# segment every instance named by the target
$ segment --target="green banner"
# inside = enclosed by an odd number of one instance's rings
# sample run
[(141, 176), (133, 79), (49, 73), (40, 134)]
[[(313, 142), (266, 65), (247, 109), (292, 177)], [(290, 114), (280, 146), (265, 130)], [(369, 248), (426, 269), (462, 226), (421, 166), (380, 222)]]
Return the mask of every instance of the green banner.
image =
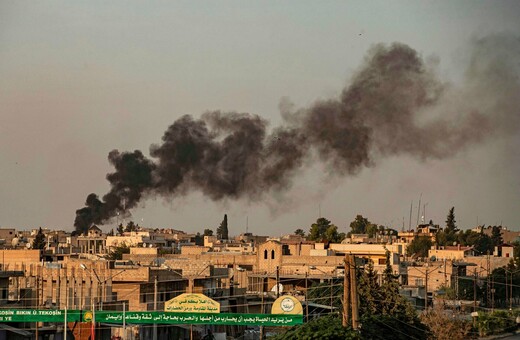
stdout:
[[(124, 315), (126, 324), (190, 324), (223, 325), (247, 325), (270, 326), (289, 326), (303, 324), (303, 315), (252, 314), (214, 313), (178, 313), (158, 311), (156, 312), (125, 312), (103, 311), (97, 310), (94, 314), (95, 321), (98, 322), (116, 324), (122, 324)], [(0, 322), (51, 322), (62, 323), (65, 319), (65, 310), (41, 310), (17, 309), (15, 310), (0, 310)], [(92, 311), (67, 310), (67, 322), (74, 322), (79, 321), (86, 322), (91, 321), (93, 315)]]
[[(243, 314), (221, 313), (182, 313), (160, 312), (125, 312), (125, 319), (126, 323), (135, 324), (190, 324), (223, 325), (247, 325), (270, 326), (287, 326), (303, 324), (303, 315), (285, 315), (263, 314)], [(123, 319), (123, 312), (117, 312), (97, 311), (95, 317), (96, 322), (113, 323), (121, 324)]]
[[(65, 316), (64, 310), (39, 310), (19, 309), (14, 310), (0, 310), (0, 322), (64, 322)], [(67, 320), (71, 322), (80, 321), (82, 315), (81, 311), (77, 310), (67, 310)]]

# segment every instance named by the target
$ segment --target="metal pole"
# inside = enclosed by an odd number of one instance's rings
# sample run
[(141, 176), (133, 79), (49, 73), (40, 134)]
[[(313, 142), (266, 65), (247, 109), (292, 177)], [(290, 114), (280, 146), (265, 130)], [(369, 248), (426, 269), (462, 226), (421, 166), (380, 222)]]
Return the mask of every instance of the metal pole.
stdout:
[(305, 274), (305, 291), (306, 309), (306, 317), (307, 323), (309, 320), (309, 313), (308, 296), (308, 270)]
[(126, 338), (126, 302), (123, 302), (123, 340), (127, 339)]
[(276, 297), (278, 298), (280, 296), (279, 281), (279, 266), (277, 266), (276, 269)]
[[(155, 276), (154, 283), (154, 312), (157, 311), (157, 293), (158, 283), (157, 276)], [(157, 340), (157, 325), (155, 322), (153, 325), (153, 340)]]
[(358, 328), (358, 305), (357, 286), (356, 267), (355, 256), (351, 255), (350, 256), (351, 260), (350, 267), (350, 273), (351, 287), (350, 285), (351, 293), (352, 315), (352, 326), (353, 330)]
[(426, 267), (425, 274), (425, 294), (424, 292), (425, 300), (425, 311), (427, 310), (428, 304), (428, 293), (427, 289), (428, 283), (428, 271)]
[[(65, 278), (66, 280), (65, 284), (66, 286), (65, 297), (65, 301), (64, 320), (64, 335), (63, 339), (66, 340), (67, 340), (67, 332), (68, 328), (67, 323), (67, 318), (68, 300), (68, 277), (66, 276)], [(65, 276), (66, 274), (66, 272), (65, 270)]]
[(348, 255), (345, 255), (344, 264), (344, 278), (343, 305), (343, 321), (342, 323), (343, 327), (347, 327), (349, 323), (350, 315), (349, 310), (350, 312), (350, 286), (349, 288), (350, 282), (350, 259)]

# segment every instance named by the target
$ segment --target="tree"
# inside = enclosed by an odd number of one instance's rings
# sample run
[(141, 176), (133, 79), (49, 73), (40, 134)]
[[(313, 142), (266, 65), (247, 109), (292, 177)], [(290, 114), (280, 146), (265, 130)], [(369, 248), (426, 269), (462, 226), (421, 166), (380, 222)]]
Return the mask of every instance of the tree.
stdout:
[(194, 241), (197, 246), (204, 246), (204, 239), (202, 235), (201, 236), (200, 232), (196, 232), (198, 233), (195, 236)]
[(454, 207), (452, 207), (449, 211), (446, 222), (446, 227), (445, 231), (449, 234), (454, 234), (459, 230), (456, 225), (456, 223), (454, 211)]
[(35, 249), (44, 249), (45, 247), (46, 242), (45, 241), (45, 236), (43, 232), (41, 227), (40, 227), (38, 232), (36, 235), (34, 240), (33, 241), (32, 248)]
[(107, 233), (107, 236), (114, 236), (114, 229), (111, 229), (109, 233)]
[(367, 228), (370, 224), (370, 222), (365, 218), (361, 215), (357, 215), (354, 221), (350, 223), (351, 233), (354, 234), (364, 234), (367, 232)]
[(294, 234), (303, 237), (301, 238), (305, 238), (305, 233), (303, 229), (298, 228), (298, 230), (297, 228), (294, 232)]
[(318, 218), (316, 223), (312, 224), (309, 232), (308, 239), (312, 241), (316, 241), (320, 242), (324, 241), (333, 242), (339, 242), (345, 237), (344, 233), (338, 233), (335, 225), (331, 224), (331, 222), (325, 218)]
[(494, 246), (498, 246), (502, 244), (503, 242), (501, 230), (501, 227), (499, 226), (493, 226), (491, 236), (492, 242)]
[(411, 338), (424, 339), (428, 338), (428, 329), (419, 319), (413, 307), (404, 297), (399, 294), (399, 286), (396, 276), (392, 273), (392, 269), (389, 261), (390, 253), (387, 251), (387, 265), (383, 275), (383, 281), (380, 286), (377, 281), (377, 274), (373, 269), (373, 265), (369, 262), (368, 270), (358, 272), (359, 281), (358, 286), (360, 304), (361, 334), (363, 339), (372, 339), (381, 338), (381, 334), (385, 334), (384, 339), (407, 339)]
[(361, 339), (358, 333), (350, 328), (343, 328), (341, 319), (337, 317), (329, 315), (315, 319), (300, 326), (293, 327), (278, 335), (270, 338), (276, 340), (289, 340), (312, 339), (334, 340), (338, 340)]
[(125, 231), (128, 232), (132, 232), (137, 230), (138, 226), (139, 225), (137, 225), (132, 221), (130, 221), (126, 226)]
[(219, 240), (227, 240), (228, 238), (228, 230), (227, 213), (226, 215), (225, 213), (224, 218), (220, 225), (217, 229), (216, 233)]
[(113, 248), (106, 257), (107, 257), (107, 259), (115, 261), (116, 260), (122, 260), (123, 256), (123, 254), (129, 254), (130, 252), (130, 247), (125, 244), (127, 243), (123, 243)]
[(436, 235), (436, 244), (440, 246), (452, 245), (456, 243), (459, 239), (459, 235), (457, 233), (460, 231), (456, 225), (454, 210), (454, 206), (449, 210), (449, 214), (447, 215), (446, 226), (443, 231), (439, 231)]
[(407, 256), (413, 256), (425, 258), (428, 257), (428, 253), (431, 248), (432, 244), (432, 242), (430, 238), (426, 236), (415, 236), (415, 237), (409, 245), (408, 244), (407, 251)]
[(117, 234), (121, 236), (121, 234), (122, 236), (124, 232), (124, 228), (122, 223), (120, 223), (117, 228)]
[(209, 229), (204, 229), (203, 236), (213, 236), (213, 230)]

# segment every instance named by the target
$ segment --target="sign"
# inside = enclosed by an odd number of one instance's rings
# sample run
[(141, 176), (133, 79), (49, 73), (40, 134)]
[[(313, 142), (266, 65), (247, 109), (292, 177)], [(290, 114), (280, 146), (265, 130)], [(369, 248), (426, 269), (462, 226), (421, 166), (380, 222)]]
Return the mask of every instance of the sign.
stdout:
[(202, 294), (184, 293), (166, 302), (165, 303), (165, 312), (186, 313), (220, 313), (220, 303)]
[[(126, 324), (194, 324), (217, 325), (247, 325), (270, 326), (288, 326), (303, 324), (303, 315), (284, 315), (262, 314), (213, 313), (180, 313), (158, 312), (126, 312), (124, 316)], [(118, 312), (96, 311), (96, 322), (119, 324), (123, 323), (123, 312)]]
[[(103, 311), (97, 310), (94, 321), (98, 322), (114, 324), (122, 324), (124, 319), (126, 324), (194, 324), (217, 325), (246, 325), (269, 326), (291, 326), (298, 325), (303, 323), (303, 315), (246, 314), (230, 313), (175, 313), (158, 311), (156, 312), (137, 312)], [(48, 322), (63, 323), (65, 319), (65, 315), (64, 310), (41, 310), (19, 309), (17, 310), (0, 310), (0, 322)], [(67, 322), (92, 322), (92, 311), (67, 310)]]
[[(19, 309), (12, 310), (0, 310), (0, 322), (64, 322), (65, 317), (64, 316), (65, 314), (63, 310), (41, 310)], [(80, 321), (81, 317), (81, 312), (77, 310), (68, 310), (67, 319), (69, 322)]]
[(303, 315), (303, 308), (300, 301), (293, 296), (289, 295), (285, 295), (280, 297), (276, 300), (273, 303), (271, 311), (272, 314), (285, 314), (296, 315), (296, 314)]

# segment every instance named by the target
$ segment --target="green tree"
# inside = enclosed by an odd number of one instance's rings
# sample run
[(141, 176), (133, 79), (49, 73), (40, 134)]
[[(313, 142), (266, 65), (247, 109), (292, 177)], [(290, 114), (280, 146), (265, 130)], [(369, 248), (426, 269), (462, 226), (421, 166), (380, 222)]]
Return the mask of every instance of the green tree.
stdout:
[(41, 227), (40, 227), (33, 241), (32, 248), (35, 249), (44, 249), (46, 244), (45, 240), (45, 236), (43, 232)]
[(331, 224), (331, 222), (325, 218), (318, 218), (316, 222), (312, 224), (309, 232), (308, 239), (312, 241), (324, 242), (328, 241), (329, 242), (338, 242), (346, 236), (342, 233), (338, 233), (335, 225)]
[(213, 236), (213, 230), (209, 229), (204, 229), (203, 236)]
[(117, 228), (117, 234), (119, 235), (123, 235), (124, 232), (124, 228), (122, 223), (120, 223)]
[(106, 259), (114, 261), (117, 260), (122, 260), (123, 256), (123, 254), (129, 254), (130, 252), (130, 247), (125, 244), (127, 243), (123, 243), (113, 248), (112, 249), (108, 254)]
[(305, 233), (303, 229), (298, 228), (298, 230), (297, 228), (294, 232), (294, 234), (303, 237), (301, 238), (305, 238)]
[(198, 233), (195, 235), (194, 241), (197, 246), (203, 246), (204, 244), (204, 239), (202, 235), (201, 236), (200, 232), (196, 232)]
[(447, 215), (446, 226), (443, 231), (439, 231), (436, 235), (436, 244), (440, 246), (450, 246), (456, 244), (459, 240), (459, 235), (457, 234), (459, 230), (456, 224), (455, 216), (454, 211), (454, 206), (449, 210), (449, 214)]
[(225, 213), (224, 218), (220, 225), (217, 229), (216, 233), (219, 240), (227, 240), (228, 238), (228, 228), (227, 213), (226, 215)]
[(125, 231), (128, 232), (133, 232), (137, 230), (138, 229), (138, 225), (136, 225), (133, 221), (129, 221), (127, 225), (126, 226)]
[(361, 215), (357, 215), (354, 221), (350, 223), (351, 233), (354, 234), (364, 234), (367, 232), (367, 228), (370, 224), (370, 222), (365, 218)]
[(502, 244), (503, 242), (502, 234), (500, 226), (493, 226), (492, 229), (491, 236), (492, 242), (494, 246), (498, 246)]
[(456, 223), (454, 211), (454, 207), (452, 207), (449, 211), (446, 222), (446, 226), (445, 231), (449, 234), (454, 234), (459, 230), (456, 225)]
[(431, 237), (423, 236), (415, 236), (415, 237), (409, 245), (408, 244), (407, 251), (407, 256), (413, 256), (425, 258), (428, 257), (428, 253), (432, 246), (432, 242), (430, 238)]
[(338, 340), (361, 339), (360, 335), (355, 331), (350, 328), (343, 328), (341, 319), (336, 316), (329, 315), (315, 319), (300, 326), (293, 327), (278, 335), (270, 338), (276, 340), (297, 340), (306, 339)]

